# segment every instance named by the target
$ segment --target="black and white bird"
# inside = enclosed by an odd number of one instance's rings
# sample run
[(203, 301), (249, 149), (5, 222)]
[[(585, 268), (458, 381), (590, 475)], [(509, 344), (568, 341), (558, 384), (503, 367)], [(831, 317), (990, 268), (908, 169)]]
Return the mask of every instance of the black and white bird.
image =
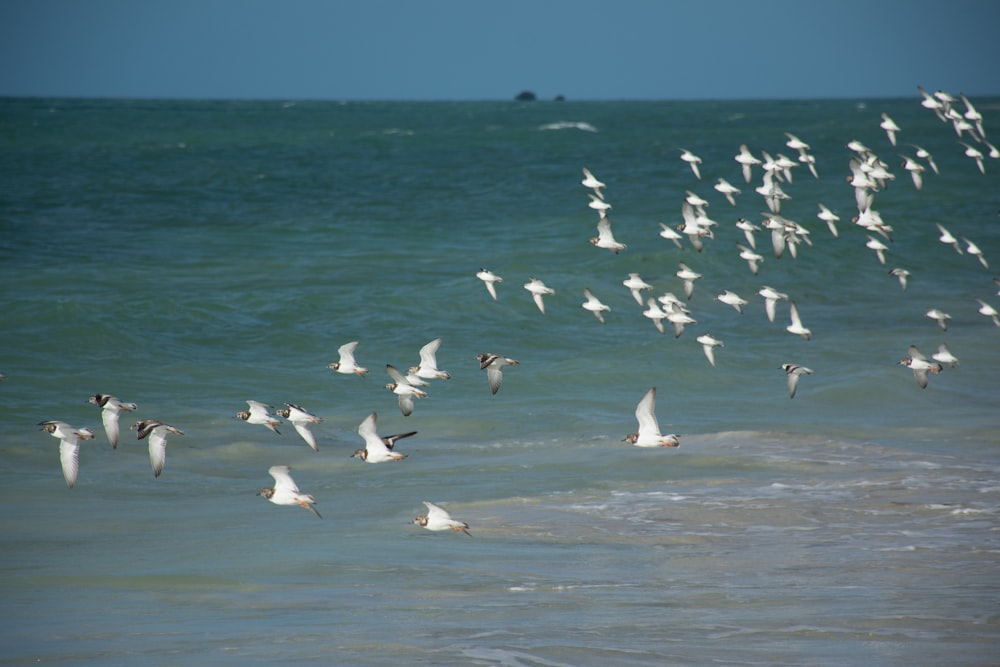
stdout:
[(422, 501), (428, 510), (426, 515), (419, 515), (414, 518), (412, 523), (432, 531), (452, 530), (465, 533), (467, 535), (472, 535), (468, 531), (469, 525), (464, 522), (454, 520), (446, 510), (434, 504), (427, 501)]
[(518, 365), (519, 361), (505, 357), (501, 355), (493, 353), (485, 353), (475, 356), (480, 363), (480, 370), (486, 370), (488, 381), (492, 394), (496, 394), (500, 388), (503, 379), (502, 372), (503, 367), (509, 365)]
[(168, 434), (185, 435), (182, 431), (170, 425), (154, 420), (140, 420), (131, 427), (137, 431), (138, 440), (147, 439), (151, 466), (155, 477), (159, 477), (165, 465), (167, 438)]
[(321, 423), (323, 419), (312, 414), (303, 408), (294, 404), (288, 403), (284, 404), (288, 407), (275, 410), (275, 414), (287, 420), (292, 424), (296, 431), (303, 439), (314, 451), (318, 451), (318, 447), (315, 436), (309, 428), (310, 424), (316, 424)]
[(89, 397), (88, 402), (102, 408), (102, 419), (107, 437), (113, 449), (117, 448), (119, 437), (119, 418), (121, 412), (130, 412), (138, 408), (136, 403), (124, 402), (112, 395), (99, 393)]
[(283, 466), (272, 466), (268, 472), (274, 479), (274, 486), (269, 488), (261, 488), (256, 495), (262, 496), (276, 505), (298, 505), (310, 511), (319, 518), (323, 518), (313, 505), (317, 502), (312, 495), (302, 494), (290, 474), (290, 467)]
[(60, 461), (66, 483), (69, 488), (73, 488), (78, 477), (79, 465), (79, 446), (81, 441), (95, 438), (93, 432), (86, 428), (77, 429), (62, 421), (51, 420), (39, 422), (40, 427), (54, 437), (60, 439)]

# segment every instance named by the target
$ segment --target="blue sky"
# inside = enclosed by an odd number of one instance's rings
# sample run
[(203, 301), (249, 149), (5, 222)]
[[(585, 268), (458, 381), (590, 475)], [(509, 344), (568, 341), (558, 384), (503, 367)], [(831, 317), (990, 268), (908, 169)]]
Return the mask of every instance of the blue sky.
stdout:
[(916, 85), (979, 96), (1000, 95), (1000, 0), (689, 0), (352, 0), (1, 0), (0, 13), (0, 95), (198, 98), (469, 100), (508, 99), (528, 88), (545, 100), (561, 93), (569, 99), (755, 99), (831, 97), (859, 98), (916, 96)]

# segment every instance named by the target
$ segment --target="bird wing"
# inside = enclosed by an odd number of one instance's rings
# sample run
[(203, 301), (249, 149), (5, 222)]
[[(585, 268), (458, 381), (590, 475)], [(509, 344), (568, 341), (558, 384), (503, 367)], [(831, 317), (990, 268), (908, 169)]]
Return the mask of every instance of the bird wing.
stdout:
[(640, 438), (645, 434), (652, 435), (658, 435), (660, 432), (658, 422), (655, 415), (655, 400), (656, 390), (653, 386), (644, 396), (637, 405), (635, 415), (638, 422), (638, 430)]
[(119, 411), (104, 409), (102, 412), (102, 419), (105, 430), (110, 443), (115, 450), (119, 439)]
[(501, 369), (492, 367), (487, 367), (487, 374), (489, 385), (493, 394), (497, 393), (502, 383), (502, 373)]
[(420, 366), (429, 369), (437, 369), (436, 358), (436, 353), (439, 348), (442, 341), (440, 337), (424, 345), (420, 350)]
[(298, 422), (293, 422), (293, 426), (297, 432), (303, 439), (314, 451), (318, 451), (318, 446), (314, 435), (308, 427), (308, 422), (304, 423)]
[(338, 352), (341, 364), (350, 365), (354, 365), (354, 351), (360, 342), (356, 341), (353, 341), (343, 345), (338, 348)]
[(291, 493), (298, 494), (299, 490), (296, 484), (290, 475), (290, 468), (287, 466), (272, 466), (268, 471), (275, 481), (275, 492), (282, 491), (286, 491)]
[(68, 486), (72, 489), (77, 478), (79, 467), (79, 444), (75, 439), (63, 439), (60, 443), (60, 460), (65, 480)]

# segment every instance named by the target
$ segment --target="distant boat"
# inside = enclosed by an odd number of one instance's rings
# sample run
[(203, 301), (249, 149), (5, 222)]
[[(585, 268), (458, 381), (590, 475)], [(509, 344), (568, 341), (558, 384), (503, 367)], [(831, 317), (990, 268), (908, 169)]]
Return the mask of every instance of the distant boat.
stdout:
[(534, 101), (537, 99), (535, 93), (526, 90), (518, 94), (515, 99), (518, 101)]

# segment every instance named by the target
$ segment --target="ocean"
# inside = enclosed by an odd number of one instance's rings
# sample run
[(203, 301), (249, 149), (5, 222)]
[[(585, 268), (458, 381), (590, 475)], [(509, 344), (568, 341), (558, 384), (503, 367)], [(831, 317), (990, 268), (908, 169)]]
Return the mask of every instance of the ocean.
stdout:
[[(456, 665), (514, 667), (689, 665), (997, 665), (1000, 625), (1000, 330), (976, 300), (1000, 309), (1000, 162), (925, 107), (918, 94), (906, 99), (680, 102), (337, 102), (0, 99), (0, 522), (0, 665)], [(755, 156), (796, 156), (784, 132), (808, 142), (818, 176), (800, 164), (781, 182), (780, 216), (799, 224), (797, 252), (776, 257), (769, 231), (757, 232), (758, 275), (739, 257), (737, 220), (764, 221), (763, 169), (755, 165), (748, 185), (734, 157), (744, 143)], [(858, 226), (850, 142), (861, 141), (895, 176), (873, 195), (886, 235)], [(405, 371), (426, 342), (441, 338), (436, 362), (452, 379), (431, 381), (407, 418), (386, 386), (387, 363)], [(298, 405), (320, 417), (313, 452), (287, 422), (273, 432), (233, 417), (251, 401)], [(622, 282), (634, 271), (652, 286), (643, 299), (674, 293), (696, 319), (680, 336), (659, 332)], [(380, 435), (418, 431), (395, 446), (406, 460), (372, 465), (350, 457), (363, 443), (357, 426), (375, 411)], [(637, 448), (622, 440), (637, 429), (636, 404), (654, 386), (660, 430), (680, 435), (679, 448)], [(658, 235), (681, 224), (687, 191), (706, 200), (712, 231), (701, 252)], [(59, 443), (37, 424), (61, 420), (97, 435), (81, 444), (77, 484), (69, 489), (60, 470)], [(274, 465), (286, 465), (323, 517), (258, 497)], [(614, 236), (628, 247), (617, 254), (591, 244), (599, 219), (581, 182), (585, 166), (601, 181)], [(162, 475), (153, 477), (146, 446), (129, 427), (142, 418), (173, 424)], [(929, 356), (943, 343), (958, 359), (920, 387), (902, 360), (912, 344)], [(112, 394), (139, 407), (121, 418), (121, 443), (112, 450), (91, 395)], [(431, 532), (411, 523), (427, 501), (443, 506), (470, 531)], [(514, 358), (494, 396), (475, 356), (483, 352)], [(918, 191), (901, 163), (912, 143), (933, 154)], [(1000, 135), (1000, 99), (973, 99), (990, 142)], [(353, 340), (365, 376), (333, 373), (338, 347)], [(988, 265), (940, 240), (937, 224), (977, 245)], [(758, 291), (765, 285), (787, 294), (770, 323)], [(533, 277), (554, 290), (541, 313), (523, 286)], [(609, 307), (603, 324), (581, 306), (586, 288)], [(485, 267), (503, 278), (494, 301), (475, 274)], [(790, 399), (783, 363), (809, 367)], [(696, 338), (706, 333), (722, 341), (711, 366)], [(721, 177), (741, 190), (732, 206), (712, 187)], [(748, 301), (742, 314), (714, 297), (730, 289)], [(902, 128), (895, 148), (879, 125), (884, 112)], [(811, 337), (787, 333), (792, 301)], [(820, 203), (839, 215), (836, 237), (818, 217)], [(686, 299), (679, 263), (702, 275)], [(680, 157), (684, 148), (701, 157), (700, 180)], [(958, 140), (983, 150), (984, 174)], [(951, 315), (944, 329), (925, 313), (934, 307)], [(870, 236), (885, 243), (885, 265), (868, 246)], [(911, 271), (906, 291), (888, 271)]]

